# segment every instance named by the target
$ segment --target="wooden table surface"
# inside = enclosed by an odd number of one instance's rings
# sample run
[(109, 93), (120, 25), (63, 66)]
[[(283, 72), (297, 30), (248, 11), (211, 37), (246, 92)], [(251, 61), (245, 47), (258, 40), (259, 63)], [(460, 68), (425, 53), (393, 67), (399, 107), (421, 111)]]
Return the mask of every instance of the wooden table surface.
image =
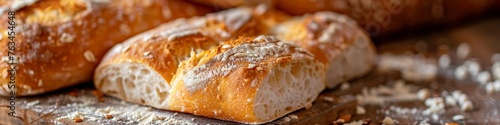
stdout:
[[(425, 105), (419, 101), (388, 103), (384, 105), (369, 105), (365, 106), (367, 113), (363, 115), (355, 115), (355, 108), (357, 103), (354, 97), (361, 92), (362, 88), (382, 85), (400, 79), (398, 72), (381, 74), (375, 71), (364, 77), (350, 82), (351, 86), (349, 90), (332, 89), (324, 91), (321, 95), (335, 98), (333, 102), (326, 101), (319, 97), (310, 109), (304, 109), (291, 113), (297, 116), (297, 119), (281, 118), (269, 124), (332, 124), (340, 115), (351, 114), (354, 121), (370, 118), (375, 124), (387, 116), (397, 120), (401, 124), (415, 124), (427, 119), (429, 124), (441, 124), (453, 122), (452, 117), (458, 114), (465, 116), (465, 121), (454, 122), (460, 124), (500, 124), (500, 92), (487, 94), (483, 87), (469, 79), (463, 80), (454, 80), (452, 73), (453, 67), (463, 62), (454, 58), (451, 68), (444, 70), (440, 68), (438, 78), (433, 82), (408, 83), (421, 88), (427, 88), (436, 93), (446, 91), (461, 90), (467, 94), (476, 107), (473, 111), (463, 112), (458, 107), (447, 108), (445, 113), (439, 115), (438, 119), (434, 120), (429, 116), (418, 114), (399, 114), (390, 110), (391, 106), (407, 108), (426, 109)], [(104, 102), (98, 102), (92, 93), (92, 82), (82, 85), (39, 96), (19, 98), (17, 100), (17, 112), (23, 118), (15, 118), (7, 115), (8, 108), (0, 108), (0, 124), (21, 124), (33, 121), (34, 124), (52, 124), (57, 121), (63, 124), (141, 124), (144, 117), (140, 116), (131, 118), (125, 118), (132, 115), (126, 113), (137, 113), (141, 115), (153, 114), (165, 123), (177, 124), (181, 123), (208, 124), (237, 124), (232, 122), (223, 121), (181, 113), (159, 110), (124, 102), (110, 97), (104, 97)], [(399, 54), (419, 51), (423, 48), (426, 57), (437, 59), (438, 54), (443, 53), (443, 46), (448, 46), (449, 54), (454, 55), (457, 44), (465, 42), (470, 44), (472, 52), (470, 57), (478, 59), (482, 66), (488, 69), (492, 65), (490, 58), (493, 53), (500, 53), (500, 17), (497, 18), (490, 18), (461, 26), (453, 28), (431, 31), (400, 37), (376, 40), (377, 47), (379, 53), (392, 53)], [(112, 110), (124, 112), (121, 114), (115, 114), (116, 120), (110, 120), (100, 116), (98, 120), (85, 120), (80, 123), (76, 123), (71, 119), (59, 118), (73, 112), (78, 111), (88, 116), (87, 112), (93, 112), (106, 107), (112, 107)], [(6, 99), (1, 99), (0, 104), (7, 105)], [(70, 95), (71, 92), (77, 92), (76, 97)], [(38, 104), (33, 102), (38, 100)]]

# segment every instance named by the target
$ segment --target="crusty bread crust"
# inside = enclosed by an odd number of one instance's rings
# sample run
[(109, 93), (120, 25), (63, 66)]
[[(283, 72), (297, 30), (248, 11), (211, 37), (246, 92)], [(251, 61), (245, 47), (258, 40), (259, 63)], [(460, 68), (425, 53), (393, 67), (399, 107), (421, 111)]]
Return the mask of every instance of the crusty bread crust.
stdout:
[[(166, 104), (170, 93), (163, 93), (170, 91), (171, 80), (176, 72), (181, 61), (187, 60), (193, 55), (210, 49), (236, 36), (255, 36), (267, 32), (267, 25), (271, 25), (284, 20), (286, 16), (281, 13), (275, 12), (268, 12), (267, 10), (246, 8), (239, 8), (241, 9), (219, 12), (216, 14), (209, 14), (204, 17), (196, 17), (188, 19), (180, 19), (162, 25), (156, 28), (133, 37), (122, 43), (118, 44), (109, 51), (97, 68), (95, 72), (94, 83), (97, 88), (109, 95), (131, 102), (150, 105), (157, 108), (168, 109), (164, 104)], [(135, 76), (146, 76), (140, 73), (143, 68), (150, 73), (158, 73), (147, 78), (153, 81), (165, 81), (166, 85), (155, 85), (159, 82), (149, 84), (145, 84), (141, 82), (136, 82)], [(129, 72), (121, 72), (124, 68)], [(264, 15), (273, 18), (263, 18)], [(131, 92), (140, 93), (131, 95)], [(160, 75), (162, 79), (155, 77)], [(133, 82), (122, 82), (128, 80)], [(259, 30), (254, 27), (261, 27)], [(131, 74), (135, 79), (131, 79)], [(154, 91), (156, 87), (159, 91)]]
[[(107, 53), (100, 65), (96, 69), (94, 82), (97, 88), (107, 94), (127, 101), (152, 106), (157, 108), (184, 112), (214, 118), (245, 123), (260, 123), (267, 122), (304, 107), (313, 101), (326, 86), (336, 86), (330, 82), (339, 82), (363, 75), (372, 68), (375, 50), (366, 33), (361, 30), (352, 19), (329, 12), (312, 14), (302, 17), (291, 17), (279, 11), (273, 10), (264, 5), (253, 7), (243, 7), (187, 19), (180, 19), (160, 26), (154, 29), (136, 36), (123, 43), (117, 45)], [(343, 56), (342, 54), (354, 49), (361, 51), (363, 62), (351, 65), (343, 63), (358, 59), (353, 56)], [(339, 71), (337, 68), (344, 65), (366, 67), (354, 72)], [(334, 78), (345, 75), (345, 79), (334, 81), (325, 81), (331, 74), (325, 74), (328, 68), (335, 74)], [(313, 19), (318, 22), (318, 29), (307, 29)], [(330, 31), (319, 26), (332, 27), (339, 27)], [(359, 48), (356, 44), (358, 40), (366, 45)], [(343, 62), (339, 64), (331, 65), (337, 62)], [(273, 37), (259, 35), (272, 35)]]
[(499, 7), (500, 6), (492, 4), (497, 0), (414, 0), (341, 0), (291, 0), (275, 0), (276, 7), (294, 15), (298, 15), (321, 11), (331, 11), (348, 15), (356, 21), (373, 36), (385, 35), (406, 29), (413, 28), (429, 24), (436, 24), (451, 23), (471, 16), (480, 14), (486, 10)]
[(301, 15), (309, 13), (313, 13), (323, 11), (330, 11), (347, 15), (354, 19), (373, 36), (385, 35), (405, 29), (412, 28), (428, 24), (439, 23), (447, 23), (457, 21), (466, 18), (470, 16), (477, 15), (486, 10), (492, 9), (500, 7), (500, 2), (497, 0), (267, 0), (263, 1), (259, 0), (190, 0), (212, 6), (217, 6), (223, 8), (229, 8), (241, 6), (254, 5), (261, 3), (266, 3), (274, 6), (292, 15)]
[[(7, 22), (8, 18), (6, 11), (11, 10), (15, 10), (16, 34), (15, 42), (18, 71), (16, 73), (16, 81), (17, 95), (21, 96), (38, 94), (89, 81), (92, 77), (93, 72), (101, 58), (112, 46), (132, 36), (173, 19), (205, 14), (211, 10), (182, 1), (174, 0), (39, 0), (17, 0), (15, 1), (2, 1), (0, 8), (1, 13), (0, 22)], [(0, 65), (0, 70), (2, 71), (0, 83), (2, 87), (0, 90), (0, 95), (4, 96), (9, 94), (7, 69), (9, 68), (5, 59)], [(0, 23), (0, 31), (3, 36), (2, 43), (7, 43), (7, 23)], [(7, 44), (3, 44), (0, 48), (0, 57), (4, 58), (8, 58), (8, 51)]]
[(293, 42), (311, 52), (315, 55), (315, 58), (325, 63), (327, 70), (327, 88), (335, 88), (338, 84), (364, 75), (370, 71), (374, 65), (375, 62), (376, 52), (375, 48), (367, 34), (357, 25), (355, 21), (345, 15), (341, 15), (329, 12), (317, 12), (317, 13), (306, 15), (301, 18), (296, 18), (285, 22), (272, 28), (271, 32), (272, 32), (282, 39)]
[(254, 39), (247, 39), (243, 38), (232, 40), (210, 50), (198, 54), (181, 64), (171, 83), (172, 87), (170, 92), (169, 105), (170, 110), (185, 112), (203, 116), (245, 123), (263, 123), (271, 121), (291, 112), (299, 109), (305, 107), (307, 103), (311, 103), (324, 88), (325, 76), (322, 63), (314, 59), (312, 55), (299, 47), (292, 44), (272, 40), (272, 37), (266, 37), (262, 36)]

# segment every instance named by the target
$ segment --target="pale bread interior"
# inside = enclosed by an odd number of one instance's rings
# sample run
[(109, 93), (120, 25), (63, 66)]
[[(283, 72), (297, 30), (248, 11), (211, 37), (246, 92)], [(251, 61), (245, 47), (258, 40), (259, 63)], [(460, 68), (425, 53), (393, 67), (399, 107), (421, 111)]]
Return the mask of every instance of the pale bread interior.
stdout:
[(333, 88), (341, 83), (354, 78), (362, 76), (369, 72), (375, 59), (376, 53), (369, 39), (358, 34), (356, 40), (354, 40), (353, 45), (347, 47), (338, 57), (331, 60), (326, 73), (328, 77), (327, 78), (327, 88)]
[(168, 106), (169, 91), (171, 87), (169, 85), (159, 73), (149, 67), (142, 64), (130, 62), (124, 62), (120, 63), (116, 63), (107, 65), (101, 68), (96, 77), (97, 87), (102, 91), (112, 96), (117, 97), (124, 100), (141, 104), (146, 104), (158, 108), (166, 109)]
[(273, 68), (260, 85), (254, 100), (254, 112), (257, 119), (267, 122), (304, 107), (309, 103), (311, 103), (316, 97), (325, 87), (324, 83), (325, 83), (324, 69), (323, 65), (319, 62), (307, 59), (299, 61), (295, 60), (294, 62), (281, 64)]

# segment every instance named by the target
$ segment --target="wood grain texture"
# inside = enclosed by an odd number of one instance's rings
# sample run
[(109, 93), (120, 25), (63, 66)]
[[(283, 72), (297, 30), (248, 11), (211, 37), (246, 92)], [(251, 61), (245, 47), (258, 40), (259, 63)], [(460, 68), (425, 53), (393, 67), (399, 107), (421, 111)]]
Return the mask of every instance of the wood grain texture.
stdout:
[[(413, 115), (403, 115), (392, 112), (384, 113), (391, 105), (402, 107), (425, 109), (423, 102), (408, 102), (394, 103), (383, 106), (365, 106), (368, 114), (362, 115), (353, 115), (352, 120), (356, 121), (362, 119), (370, 118), (375, 122), (379, 121), (386, 116), (391, 117), (399, 121), (400, 124), (412, 124), (416, 121), (421, 121), (427, 118), (431, 124), (439, 124), (454, 121), (450, 118), (457, 114), (461, 114), (465, 116), (467, 120), (455, 123), (464, 124), (500, 124), (500, 120), (497, 117), (500, 110), (500, 92), (491, 94), (487, 94), (483, 88), (469, 79), (458, 81), (460, 80), (453, 80), (452, 68), (439, 71), (439, 77), (433, 82), (409, 83), (416, 86), (428, 88), (435, 92), (460, 90), (466, 93), (477, 108), (469, 112), (462, 112), (457, 107), (447, 108), (447, 112), (439, 116), (439, 120), (435, 121), (429, 116)], [(431, 58), (436, 58), (442, 51), (439, 46), (444, 45), (448, 46), (452, 56), (458, 43), (465, 42), (470, 44), (472, 50), (471, 57), (478, 59), (482, 66), (487, 68), (491, 65), (490, 56), (494, 53), (500, 53), (500, 35), (500, 18), (494, 18), (447, 30), (408, 36), (401, 38), (377, 41), (377, 46), (380, 53), (388, 52), (395, 53), (416, 52), (415, 45), (421, 41), (427, 45), (425, 55)], [(354, 114), (354, 107), (357, 103), (352, 100), (354, 95), (359, 94), (362, 88), (375, 86), (399, 79), (401, 77), (396, 73), (383, 75), (373, 72), (367, 76), (351, 82), (351, 88), (347, 91), (340, 91), (338, 88), (324, 91), (320, 96), (327, 96), (334, 97), (335, 102), (329, 102), (318, 98), (311, 108), (306, 110), (304, 109), (291, 113), (297, 115), (298, 119), (292, 119), (287, 122), (282, 118), (270, 123), (274, 124), (330, 124), (337, 119), (340, 114)], [(26, 102), (31, 102), (38, 99), (41, 102), (32, 108), (27, 108), (27, 115), (31, 120), (40, 116), (39, 110), (46, 108), (57, 104), (52, 102), (59, 102), (60, 108), (51, 116), (41, 120), (38, 124), (52, 124), (54, 119), (75, 110), (85, 110), (86, 108), (93, 107), (97, 108), (111, 106), (116, 110), (126, 111), (138, 107), (143, 107), (138, 105), (122, 102), (114, 98), (106, 97), (102, 103), (97, 102), (91, 91), (95, 88), (91, 86), (78, 86), (71, 89), (62, 90), (49, 94), (33, 97), (17, 98), (18, 108), (26, 106)], [(186, 114), (160, 110), (152, 109), (143, 112), (155, 113), (159, 116), (165, 116), (179, 121), (184, 123), (205, 124), (237, 124), (235, 123), (217, 120)], [(80, 104), (84, 102), (72, 102), (68, 94), (73, 89), (79, 90), (77, 99), (87, 98), (95, 101), (87, 107), (78, 109), (70, 109), (64, 108), (65, 105), (75, 103)], [(23, 124), (19, 119), (6, 116), (7, 108), (0, 108), (0, 118), (1, 124)], [(114, 122), (103, 118), (100, 123), (90, 122), (83, 122), (77, 124), (125, 124), (125, 122)], [(451, 67), (461, 64), (461, 60), (454, 60)], [(6, 99), (1, 99), (0, 105), (7, 104)], [(76, 124), (70, 120), (65, 123), (69, 124)]]

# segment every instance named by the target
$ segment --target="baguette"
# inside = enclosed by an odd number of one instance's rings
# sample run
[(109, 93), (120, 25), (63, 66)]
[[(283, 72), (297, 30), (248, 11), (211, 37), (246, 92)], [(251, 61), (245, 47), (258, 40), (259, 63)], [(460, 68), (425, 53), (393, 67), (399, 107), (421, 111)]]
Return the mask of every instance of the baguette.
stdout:
[[(0, 9), (1, 13), (0, 22), (7, 22), (8, 18), (7, 11), (15, 11), (15, 29), (16, 35), (14, 39), (16, 49), (12, 51), (15, 55), (8, 54), (9, 50), (7, 44), (3, 44), (0, 50), (0, 56), (4, 63), (0, 63), (0, 69), (2, 72), (0, 95), (5, 96), (10, 94), (12, 88), (8, 86), (10, 81), (11, 73), (6, 71), (10, 69), (8, 62), (16, 62), (15, 80), (16, 95), (20, 96), (35, 95), (55, 90), (91, 80), (95, 68), (103, 56), (112, 46), (146, 30), (150, 29), (170, 20), (182, 17), (187, 17), (204, 14), (210, 12), (210, 9), (177, 0), (24, 0), (8, 1), (2, 0), (0, 3)], [(8, 23), (0, 23), (1, 43), (7, 43), (8, 41), (7, 37)], [(9, 60), (9, 58), (15, 58), (15, 60)]]
[(390, 34), (402, 30), (432, 24), (444, 24), (451, 23), (465, 19), (471, 16), (478, 15), (489, 9), (500, 7), (493, 4), (496, 0), (377, 0), (375, 1), (367, 0), (295, 0), (292, 2), (289, 0), (276, 0), (275, 6), (292, 14), (302, 14), (320, 11), (332, 11), (348, 15), (358, 21), (359, 24), (373, 36)]
[[(326, 86), (333, 87), (340, 81), (349, 80), (362, 75), (369, 71), (372, 67), (375, 50), (366, 33), (357, 27), (355, 22), (347, 17), (329, 12), (318, 13), (302, 17), (292, 17), (262, 5), (255, 7), (242, 7), (223, 11), (205, 16), (178, 20), (164, 24), (156, 28), (136, 36), (114, 47), (106, 55), (95, 71), (94, 83), (96, 88), (108, 95), (132, 102), (163, 109), (184, 112), (207, 117), (244, 123), (262, 123), (270, 121), (304, 107), (312, 102)], [(346, 71), (335, 70), (341, 66), (350, 65), (345, 60), (352, 61), (358, 58), (367, 58), (365, 62), (351, 64), (369, 68), (360, 72), (339, 73)], [(318, 20), (318, 26), (339, 27), (338, 32), (328, 31), (322, 28), (313, 30), (306, 29), (311, 20)], [(344, 52), (358, 49), (364, 56), (350, 56), (340, 57)], [(345, 78), (326, 81), (326, 76), (342, 74)], [(351, 49), (358, 41), (366, 45), (355, 49)], [(329, 72), (339, 74), (327, 74), (327, 68)], [(283, 31), (290, 29), (295, 31)], [(324, 38), (318, 37), (324, 34)]]
[(281, 42), (271, 37), (260, 36), (254, 39), (238, 39), (229, 41), (217, 47), (195, 55), (188, 60), (182, 62), (172, 81), (172, 86), (168, 100), (168, 108), (171, 110), (190, 113), (203, 116), (239, 122), (256, 124), (269, 122), (291, 112), (302, 108), (314, 101), (316, 97), (325, 87), (325, 76), (324, 67), (322, 63), (314, 59), (312, 55), (304, 50), (292, 44)]
[(500, 2), (497, 0), (374, 0), (376, 1), (370, 0), (269, 0), (264, 2), (257, 0), (200, 0), (191, 0), (208, 5), (217, 6), (223, 8), (230, 8), (239, 6), (254, 5), (260, 3), (268, 3), (292, 15), (300, 15), (308, 13), (312, 13), (322, 11), (330, 11), (348, 15), (353, 18), (365, 29), (373, 36), (380, 35), (385, 35), (406, 29), (431, 24), (446, 24), (480, 14), (484, 11), (500, 7)]
[(345, 15), (341, 15), (329, 12), (318, 12), (311, 15), (306, 15), (300, 18), (291, 19), (274, 27), (271, 33), (277, 35), (277, 37), (287, 41), (291, 41), (306, 49), (314, 54), (316, 58), (323, 62), (326, 66), (327, 78), (327, 82), (326, 86), (329, 88), (333, 88), (343, 82), (359, 77), (363, 76), (371, 70), (375, 62), (376, 52), (375, 48), (367, 34), (357, 25), (355, 21)]

